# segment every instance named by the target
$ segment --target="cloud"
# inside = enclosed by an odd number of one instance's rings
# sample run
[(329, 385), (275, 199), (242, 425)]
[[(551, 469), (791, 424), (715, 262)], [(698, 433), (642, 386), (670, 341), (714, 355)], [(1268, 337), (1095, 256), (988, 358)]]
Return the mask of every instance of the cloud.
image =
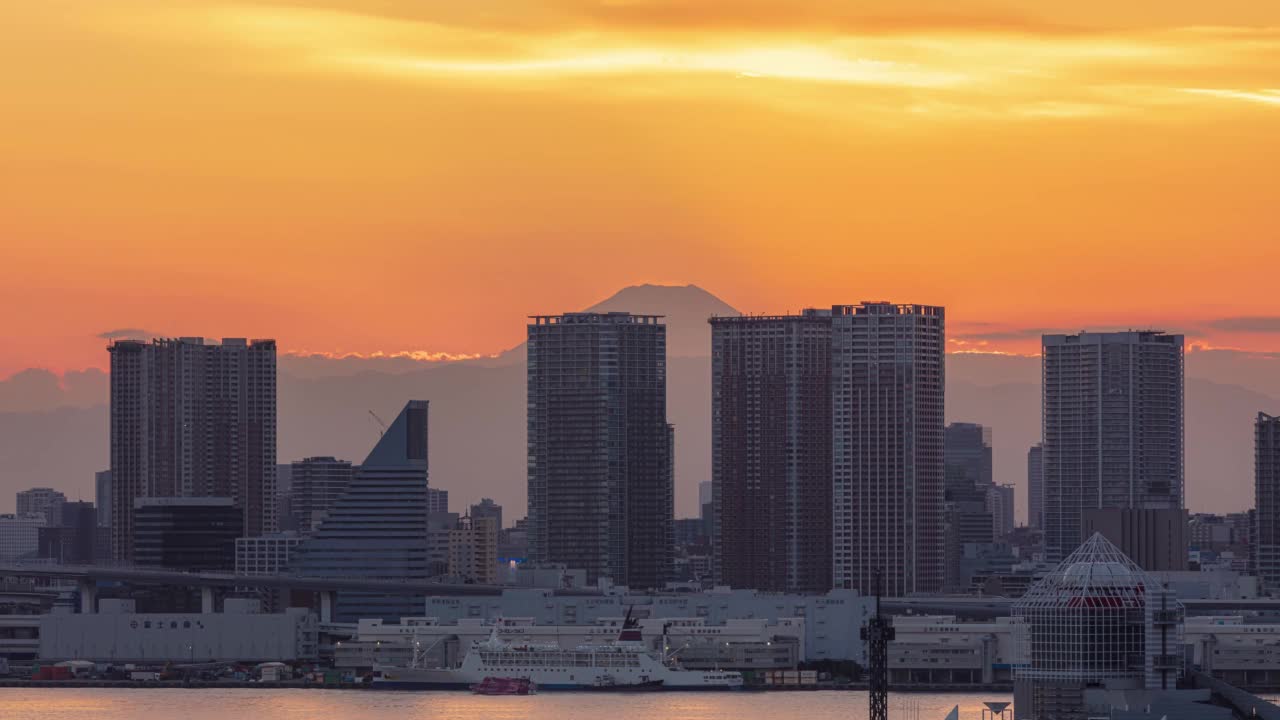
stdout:
[(1280, 333), (1280, 316), (1242, 316), (1217, 319), (1208, 322), (1207, 326), (1215, 330), (1254, 333)]
[(1280, 89), (1265, 89), (1253, 91), (1246, 90), (1191, 88), (1181, 88), (1182, 92), (1192, 94), (1217, 98), (1250, 102), (1276, 106), (1280, 108)]
[(147, 330), (135, 328), (120, 328), (106, 331), (96, 334), (98, 338), (111, 340), (120, 339), (143, 339), (151, 337), (157, 337), (158, 333), (153, 333)]

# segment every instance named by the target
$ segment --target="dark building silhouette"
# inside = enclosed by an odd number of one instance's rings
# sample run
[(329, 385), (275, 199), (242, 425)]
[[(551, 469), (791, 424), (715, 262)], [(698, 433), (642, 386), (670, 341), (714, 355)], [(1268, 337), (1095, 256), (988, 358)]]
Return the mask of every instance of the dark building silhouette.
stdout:
[(1028, 526), (1035, 530), (1043, 530), (1043, 484), (1044, 480), (1043, 465), (1043, 452), (1041, 444), (1036, 444), (1029, 449), (1027, 459), (1027, 486)]
[(155, 339), (151, 343), (125, 339), (110, 344), (112, 543), (116, 560), (133, 560), (135, 499), (144, 498), (187, 497), (231, 497), (241, 512), (243, 533), (250, 536), (276, 532), (276, 346), (274, 340), (223, 339), (220, 344), (206, 343), (203, 338)]
[(152, 497), (136, 499), (134, 507), (133, 560), (137, 565), (191, 571), (235, 571), (235, 540), (243, 534), (243, 513), (230, 498), (204, 497)]
[(558, 563), (586, 571), (589, 582), (604, 576), (634, 588), (662, 587), (673, 572), (673, 435), (666, 416), (666, 329), (659, 316), (611, 312), (532, 317), (528, 329), (528, 506), (530, 560), (536, 563)]
[(834, 577), (836, 586), (872, 592), (876, 573), (883, 573), (883, 592), (890, 596), (939, 591), (944, 581), (944, 311), (943, 307), (870, 302), (832, 308), (832, 322)]
[(58, 516), (49, 520), (49, 525), (38, 529), (39, 556), (63, 564), (92, 564), (99, 560), (109, 559), (109, 529), (99, 526), (97, 511), (93, 503), (76, 501), (60, 503)]
[(1255, 425), (1255, 506), (1253, 519), (1252, 564), (1264, 587), (1269, 590), (1280, 588), (1280, 418), (1259, 412)]
[(944, 450), (945, 462), (945, 500), (950, 501), (984, 501), (988, 491), (993, 485), (993, 473), (991, 439), (991, 429), (978, 424), (958, 422), (946, 425)]
[(1058, 562), (1084, 541), (1082, 515), (1085, 510), (1098, 508), (1183, 509), (1183, 336), (1150, 331), (1043, 336), (1043, 403), (1044, 539), (1047, 560)]
[(714, 571), (717, 584), (772, 591), (823, 592), (832, 588), (831, 312), (827, 310), (805, 310), (801, 315), (712, 317), (712, 482)]

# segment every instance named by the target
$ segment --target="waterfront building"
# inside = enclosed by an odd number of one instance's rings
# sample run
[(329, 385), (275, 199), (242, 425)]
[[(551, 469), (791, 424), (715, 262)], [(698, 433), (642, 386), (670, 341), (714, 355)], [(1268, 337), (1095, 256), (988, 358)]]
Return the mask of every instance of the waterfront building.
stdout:
[(1085, 696), (1090, 688), (1110, 691), (1175, 690), (1182, 667), (1182, 628), (1183, 608), (1176, 597), (1099, 533), (1094, 534), (1014, 604), (1013, 616), (1022, 618), (1025, 664), (1015, 672), (1015, 702), (1017, 717), (1085, 719), (1095, 701)]
[(877, 573), (883, 577), (883, 593), (892, 596), (939, 591), (944, 581), (944, 312), (943, 307), (869, 302), (858, 305), (835, 306), (832, 310), (832, 365), (834, 556), (834, 585), (873, 594)]
[(56, 525), (61, 519), (61, 505), (67, 501), (65, 494), (50, 488), (33, 488), (16, 493), (16, 515), (29, 515), (40, 514), (44, 515), (49, 525)]
[(1045, 549), (1048, 560), (1057, 562), (1083, 540), (1082, 513), (1089, 508), (1178, 509), (1183, 508), (1183, 336), (1151, 331), (1042, 336), (1043, 396), (1043, 472)]
[(11, 560), (37, 556), (39, 548), (39, 529), (46, 526), (46, 517), (42, 512), (33, 514), (0, 514), (0, 559)]
[(233, 571), (235, 566), (235, 542), (243, 533), (243, 513), (230, 498), (206, 497), (140, 497), (135, 499), (132, 516), (133, 532), (133, 560), (137, 565), (189, 571)]
[(823, 592), (832, 587), (831, 540), (832, 514), (831, 311), (810, 309), (798, 315), (712, 317), (712, 460), (713, 548), (716, 583), (734, 587), (776, 591)]
[(1024, 648), (1019, 641), (1021, 618), (1001, 617), (986, 622), (964, 622), (953, 616), (912, 616), (894, 616), (893, 623), (895, 638), (889, 642), (889, 663), (890, 681), (895, 687), (926, 686), (933, 688), (951, 686), (986, 686), (1012, 683), (1014, 668), (1025, 664)]
[(252, 536), (276, 531), (276, 346), (274, 340), (223, 339), (221, 343), (208, 343), (202, 338), (155, 339), (151, 343), (124, 339), (110, 344), (112, 544), (115, 559), (134, 561), (134, 512), (138, 498), (185, 497), (231, 497), (242, 513), (243, 534)]
[(345, 492), (353, 477), (354, 469), (351, 462), (328, 456), (316, 456), (293, 462), (289, 470), (289, 503), (295, 525), (300, 532), (309, 533), (318, 527), (335, 501)]
[(1192, 662), (1204, 673), (1238, 687), (1260, 692), (1280, 692), (1280, 626), (1272, 622), (1253, 620), (1238, 615), (1186, 617), (1183, 641), (1191, 648)]
[(659, 316), (612, 312), (533, 316), (528, 327), (528, 505), (530, 561), (540, 564), (554, 563), (585, 570), (590, 581), (602, 578), (635, 587), (663, 587), (673, 570), (673, 438), (666, 414), (666, 327)]
[[(409, 401), (358, 469), (346, 491), (332, 504), (317, 530), (297, 548), (295, 566), (300, 575), (331, 576), (395, 580), (419, 580), (431, 576), (428, 558), (428, 401)], [(349, 622), (361, 618), (395, 618), (420, 614), (424, 599), (422, 595), (395, 595), (346, 591), (336, 594), (334, 618)]]
[(108, 529), (111, 525), (112, 510), (111, 470), (95, 472), (95, 495), (98, 525)]
[(318, 618), (303, 608), (291, 608), (280, 614), (261, 613), (258, 599), (227, 598), (221, 613), (138, 613), (134, 601), (126, 599), (101, 599), (97, 614), (58, 613), (41, 616), (39, 628), (39, 656), (42, 663), (73, 659), (107, 663), (248, 663), (269, 661), (302, 662), (318, 660)]
[(1280, 418), (1259, 412), (1255, 425), (1255, 502), (1254, 531), (1252, 541), (1253, 554), (1256, 571), (1268, 592), (1280, 591)]
[(1027, 498), (1028, 526), (1034, 530), (1043, 530), (1043, 483), (1044, 479), (1043, 466), (1043, 452), (1042, 445), (1038, 443), (1029, 449), (1027, 457)]

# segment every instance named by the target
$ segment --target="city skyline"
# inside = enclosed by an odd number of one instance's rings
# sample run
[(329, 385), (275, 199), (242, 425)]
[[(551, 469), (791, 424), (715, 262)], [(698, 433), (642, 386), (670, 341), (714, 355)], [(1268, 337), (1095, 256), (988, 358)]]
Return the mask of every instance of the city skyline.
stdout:
[[(377, 427), (365, 407), (391, 417), (406, 397), (424, 392), (436, 399), (450, 423), (434, 424), (443, 487), (470, 491), (464, 502), (489, 494), (511, 507), (524, 506), (523, 459), (524, 410), (523, 393), (523, 348), (490, 360), (436, 363), (391, 358), (342, 360), (280, 356), (280, 462), (320, 455), (359, 457)], [(1252, 504), (1252, 419), (1257, 411), (1280, 407), (1280, 375), (1268, 372), (1272, 359), (1224, 350), (1187, 351), (1187, 504), (1192, 510), (1231, 512)], [(0, 449), (13, 459), (7, 474), (0, 472), (0, 488), (7, 492), (46, 484), (81, 499), (93, 496), (78, 478), (103, 469), (107, 463), (97, 448), (105, 445), (107, 374), (89, 373), (70, 378), (65, 389), (49, 388), (37, 374), (0, 384), (0, 424), (10, 428), (0, 435)], [(672, 387), (670, 399), (674, 420), (685, 429), (677, 438), (677, 506), (680, 517), (697, 516), (696, 483), (710, 476), (710, 403), (698, 400), (709, 386), (711, 340), (707, 317), (737, 316), (737, 310), (698, 287), (646, 286), (625, 288), (590, 310), (636, 310), (668, 316)], [(977, 422), (996, 429), (994, 456), (997, 477), (1018, 487), (1018, 517), (1026, 511), (1026, 449), (1039, 440), (1040, 359), (1001, 355), (949, 354), (947, 422)], [(481, 452), (471, 439), (496, 432), (505, 439)], [(353, 392), (368, 396), (367, 402), (351, 405)], [(1223, 484), (1201, 484), (1201, 477), (1223, 478)], [(0, 510), (5, 509), (8, 495), (0, 495)], [(62, 448), (58, 453), (41, 452), (48, 447)]]
[[(620, 286), (642, 282), (699, 282), (747, 312), (779, 312), (813, 306), (826, 297), (909, 297), (950, 308), (952, 348), (1035, 353), (1034, 329), (1069, 331), (1131, 323), (1176, 328), (1208, 346), (1271, 350), (1279, 327), (1267, 269), (1275, 265), (1276, 133), (1280, 7), (1250, 0), (1219, 3), (988, 2), (984, 0), (843, 3), (803, 0), (783, 14), (767, 2), (514, 0), (499, 13), (395, 0), (291, 0), (98, 3), (72, 0), (64, 13), (45, 3), (10, 3), (3, 11), (8, 89), (0, 119), (6, 174), (0, 181), (0, 226), (11, 261), (0, 267), (0, 306), (26, 309), (5, 317), (0, 378), (34, 366), (62, 371), (103, 366), (98, 336), (123, 329), (278, 337), (284, 352), (494, 354), (520, 341), (522, 315), (585, 306)], [(1042, 292), (1064, 276), (1080, 278), (1071, 294)], [(901, 246), (921, 250), (909, 269), (897, 260)], [(505, 319), (476, 327), (475, 313)], [(798, 238), (810, 252), (784, 252)]]

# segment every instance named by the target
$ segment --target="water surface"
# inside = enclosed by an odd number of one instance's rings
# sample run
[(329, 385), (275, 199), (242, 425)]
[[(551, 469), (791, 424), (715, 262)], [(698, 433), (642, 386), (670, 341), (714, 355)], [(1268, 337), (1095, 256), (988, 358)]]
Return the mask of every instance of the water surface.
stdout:
[[(278, 689), (36, 689), (0, 689), (0, 719), (9, 720), (415, 720), (719, 720), (859, 720), (867, 716), (867, 693), (821, 691), (697, 693), (664, 692), (637, 694), (597, 693), (551, 693), (522, 697), (484, 697), (462, 692), (420, 692)], [(1004, 694), (936, 694), (915, 693), (896, 695), (894, 704), (905, 710), (890, 717), (918, 720), (941, 720), (953, 706), (960, 705), (962, 720), (979, 720), (983, 700), (1011, 700)], [(918, 710), (905, 712), (907, 702)]]

